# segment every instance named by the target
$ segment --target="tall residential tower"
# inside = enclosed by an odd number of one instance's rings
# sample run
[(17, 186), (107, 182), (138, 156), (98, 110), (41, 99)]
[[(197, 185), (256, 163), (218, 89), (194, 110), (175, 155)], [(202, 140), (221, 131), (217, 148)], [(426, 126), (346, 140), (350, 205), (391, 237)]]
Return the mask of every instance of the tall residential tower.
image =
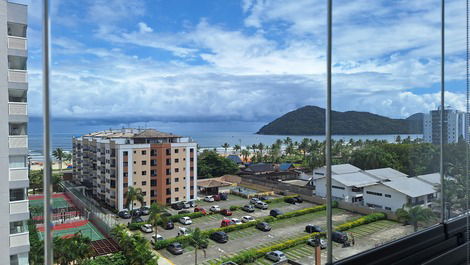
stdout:
[(167, 133), (160, 132), (153, 129), (120, 129), (92, 133), (73, 139), (73, 159), (74, 163), (73, 174), (74, 181), (78, 184), (85, 186), (88, 194), (114, 208), (120, 210), (127, 208), (126, 197), (128, 187), (132, 186), (142, 189), (144, 196), (144, 206), (157, 202), (164, 205), (184, 201), (190, 201), (196, 199), (197, 195), (197, 144), (190, 139)]
[(5, 0), (0, 0), (0, 53), (2, 57), (0, 61), (0, 154), (0, 169), (3, 180), (0, 185), (0, 213), (3, 217), (0, 220), (0, 264), (28, 264), (29, 240), (29, 234), (27, 228), (27, 221), (29, 217), (27, 194), (27, 189), (29, 185), (27, 163), (28, 147), (27, 124), (28, 126), (27, 93), (28, 86), (27, 77), (27, 42), (26, 38), (27, 24), (27, 6), (9, 2)]
[[(447, 108), (444, 112), (444, 143), (457, 143), (460, 137), (467, 138), (468, 129), (468, 125), (465, 118), (466, 113), (451, 108)], [(424, 141), (435, 144), (439, 144), (441, 131), (440, 130), (440, 109), (434, 110), (429, 113), (424, 115), (423, 122), (424, 137)]]

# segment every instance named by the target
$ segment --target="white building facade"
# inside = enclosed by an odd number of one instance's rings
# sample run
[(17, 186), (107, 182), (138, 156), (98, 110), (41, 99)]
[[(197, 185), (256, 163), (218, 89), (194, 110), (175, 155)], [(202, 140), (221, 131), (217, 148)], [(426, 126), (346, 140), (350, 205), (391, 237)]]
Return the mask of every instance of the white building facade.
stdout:
[[(453, 109), (445, 109), (444, 118), (444, 138), (447, 143), (457, 143), (460, 137), (462, 137), (468, 141), (468, 125), (465, 116), (467, 115), (463, 112)], [(440, 110), (434, 110), (424, 115), (423, 122), (423, 133), (424, 141), (430, 143), (439, 144), (440, 140)]]

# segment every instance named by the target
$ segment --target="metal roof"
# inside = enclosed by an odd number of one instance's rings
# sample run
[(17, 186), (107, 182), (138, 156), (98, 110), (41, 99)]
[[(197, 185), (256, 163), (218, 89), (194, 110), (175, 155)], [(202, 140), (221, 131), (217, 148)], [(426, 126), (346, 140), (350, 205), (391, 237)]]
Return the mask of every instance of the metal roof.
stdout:
[(357, 172), (361, 171), (361, 169), (350, 164), (340, 164), (338, 165), (332, 165), (332, 173), (337, 174), (341, 174)]
[(435, 193), (436, 191), (432, 185), (417, 178), (397, 178), (391, 181), (387, 182), (383, 182), (382, 184), (395, 190), (399, 192), (407, 195), (411, 197), (417, 197), (429, 194)]
[(432, 174), (428, 174), (416, 176), (416, 178), (417, 178), (428, 183), (435, 185), (440, 185), (440, 173), (430, 173)]
[(399, 171), (388, 167), (389, 168), (383, 168), (368, 170), (363, 171), (381, 180), (394, 180), (392, 179), (407, 177), (407, 175)]
[(363, 187), (373, 185), (379, 182), (379, 180), (369, 175), (362, 172), (352, 172), (354, 173), (350, 173), (337, 175), (336, 174), (332, 175), (332, 178), (346, 186)]

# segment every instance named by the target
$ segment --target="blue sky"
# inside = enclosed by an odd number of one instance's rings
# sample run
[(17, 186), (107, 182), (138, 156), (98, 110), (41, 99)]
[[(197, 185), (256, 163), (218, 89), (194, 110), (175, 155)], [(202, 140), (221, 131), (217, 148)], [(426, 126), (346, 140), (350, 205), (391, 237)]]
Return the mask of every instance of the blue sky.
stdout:
[[(325, 74), (325, 0), (223, 0), (141, 0), (99, 0), (65, 1), (52, 0), (52, 68), (53, 116), (84, 119), (136, 117), (162, 121), (204, 121), (225, 120), (266, 121), (305, 105), (324, 106)], [(333, 101), (334, 109), (342, 111), (351, 110), (368, 111), (393, 117), (405, 117), (414, 113), (429, 111), (439, 105), (440, 37), (439, 1), (431, 0), (408, 1), (404, 0), (356, 0), (352, 1), (334, 1), (334, 66)], [(447, 103), (455, 108), (464, 109), (465, 71), (465, 0), (447, 0), (447, 7)], [(15, 0), (30, 5), (28, 36), (29, 42), (30, 111), (33, 116), (41, 115), (41, 50), (40, 1)]]

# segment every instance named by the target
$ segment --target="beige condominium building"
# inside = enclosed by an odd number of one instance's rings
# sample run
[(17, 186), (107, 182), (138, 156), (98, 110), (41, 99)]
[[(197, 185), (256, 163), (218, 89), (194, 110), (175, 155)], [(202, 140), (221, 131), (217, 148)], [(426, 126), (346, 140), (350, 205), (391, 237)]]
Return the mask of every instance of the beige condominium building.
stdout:
[[(126, 201), (127, 188), (131, 186), (141, 189), (144, 195), (144, 205), (149, 205), (156, 202), (160, 204), (170, 204), (178, 202), (195, 200), (197, 196), (197, 144), (189, 138), (162, 132), (152, 129), (121, 129), (117, 130), (109, 130), (92, 133), (73, 139), (73, 178), (75, 183), (85, 186), (88, 194), (114, 208), (120, 210), (127, 208)], [(135, 206), (140, 206), (136, 201)]]
[(0, 101), (0, 169), (3, 180), (0, 186), (0, 226), (0, 264), (28, 264), (29, 240), (29, 235), (26, 222), (29, 218), (27, 191), (29, 185), (28, 174), (28, 138), (27, 133), (28, 117), (27, 94), (28, 87), (27, 72), (27, 6), (21, 4), (11, 3), (5, 0), (0, 0)]

